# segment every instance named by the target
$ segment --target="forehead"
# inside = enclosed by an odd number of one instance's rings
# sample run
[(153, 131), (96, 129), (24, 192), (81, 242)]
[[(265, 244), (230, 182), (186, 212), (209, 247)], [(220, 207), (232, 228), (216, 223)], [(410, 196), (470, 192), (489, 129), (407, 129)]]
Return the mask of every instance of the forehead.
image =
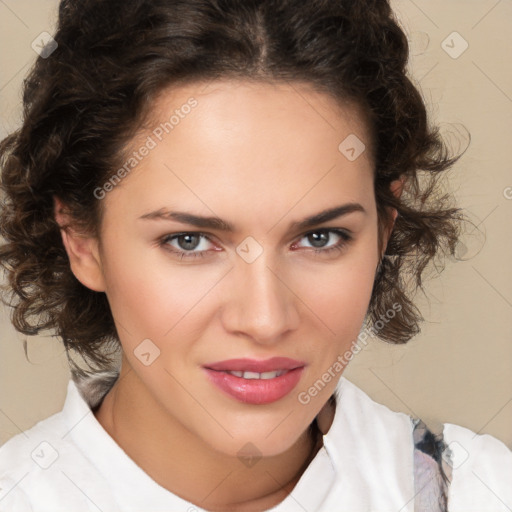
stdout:
[[(303, 198), (322, 207), (339, 204), (340, 200), (361, 200), (372, 190), (373, 172), (367, 126), (358, 107), (351, 104), (339, 104), (330, 96), (306, 84), (275, 84), (231, 80), (189, 84), (164, 90), (154, 101), (148, 123), (132, 145), (132, 151), (151, 141), (151, 149), (116, 189), (113, 195), (125, 188), (127, 201), (141, 206), (138, 211), (159, 206), (170, 207), (176, 198), (192, 202), (200, 209), (231, 211), (232, 215), (243, 210), (255, 214), (271, 209), (275, 217), (281, 203), (284, 211)], [(347, 158), (346, 146), (353, 146), (362, 153), (355, 159)]]
[[(362, 107), (351, 101), (338, 101), (328, 93), (316, 90), (312, 84), (301, 82), (276, 82), (272, 83), (256, 80), (227, 79), (208, 82), (194, 82), (165, 89), (154, 99), (150, 112), (150, 121), (147, 127), (156, 127), (171, 120), (173, 112), (177, 114), (171, 123), (173, 131), (186, 117), (193, 118), (188, 124), (197, 123), (194, 129), (203, 128), (201, 132), (202, 140), (206, 142), (209, 129), (208, 122), (212, 123), (217, 130), (225, 129), (231, 132), (246, 130), (246, 134), (255, 135), (250, 130), (256, 130), (261, 137), (267, 131), (270, 135), (276, 130), (289, 129), (281, 133), (283, 137), (289, 133), (300, 136), (302, 145), (307, 140), (315, 141), (325, 136), (330, 131), (335, 140), (344, 134), (357, 133), (364, 141), (369, 151), (370, 147), (368, 119)], [(193, 108), (188, 107), (192, 101), (196, 104)], [(215, 132), (210, 131), (211, 136), (215, 136)]]

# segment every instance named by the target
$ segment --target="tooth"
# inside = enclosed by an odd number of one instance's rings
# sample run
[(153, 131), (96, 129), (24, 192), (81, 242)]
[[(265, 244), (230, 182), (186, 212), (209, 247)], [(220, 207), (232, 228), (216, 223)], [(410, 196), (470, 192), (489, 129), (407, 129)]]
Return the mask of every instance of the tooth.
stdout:
[(288, 370), (278, 370), (276, 371), (272, 371), (260, 373), (256, 372), (246, 371), (226, 371), (226, 373), (230, 374), (237, 377), (247, 379), (249, 380), (254, 379), (261, 379), (265, 380), (275, 378), (285, 374)]
[(247, 371), (243, 373), (243, 378), (246, 379), (259, 379), (261, 374), (254, 372)]

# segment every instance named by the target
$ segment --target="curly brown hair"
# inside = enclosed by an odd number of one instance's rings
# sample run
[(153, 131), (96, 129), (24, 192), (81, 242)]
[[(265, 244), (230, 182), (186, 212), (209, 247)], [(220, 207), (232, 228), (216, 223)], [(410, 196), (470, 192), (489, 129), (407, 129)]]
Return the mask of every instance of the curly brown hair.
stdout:
[[(421, 313), (413, 302), (413, 295), (422, 285), (422, 275), (430, 261), (454, 253), (464, 215), (451, 202), (452, 196), (441, 192), (440, 176), (461, 156), (452, 156), (437, 127), (430, 125), (422, 96), (407, 75), (408, 41), (386, 0), (61, 0), (55, 39), (58, 45), (51, 55), (39, 56), (23, 85), (23, 125), (0, 143), (2, 206), (0, 216), (0, 233), (6, 242), (0, 247), (0, 264), (9, 277), (5, 289), (11, 291), (12, 322), (17, 330), (29, 336), (50, 328), (62, 339), (73, 370), (81, 371), (69, 357), (71, 352), (82, 355), (91, 370), (110, 369), (119, 339), (106, 295), (86, 288), (73, 275), (54, 214), (54, 196), (60, 198), (78, 228), (98, 237), (103, 211), (94, 191), (106, 182), (125, 160), (129, 143), (142, 127), (158, 94), (174, 85), (225, 78), (310, 84), (341, 103), (354, 102), (366, 113), (372, 135), (371, 151), (374, 157), (374, 189), (380, 228), (389, 224), (393, 207), (399, 213), (375, 281), (366, 319), (377, 321), (397, 301), (402, 307), (377, 334), (384, 342), (405, 343), (420, 331)], [(404, 192), (397, 198), (390, 190), (391, 181), (405, 179)]]

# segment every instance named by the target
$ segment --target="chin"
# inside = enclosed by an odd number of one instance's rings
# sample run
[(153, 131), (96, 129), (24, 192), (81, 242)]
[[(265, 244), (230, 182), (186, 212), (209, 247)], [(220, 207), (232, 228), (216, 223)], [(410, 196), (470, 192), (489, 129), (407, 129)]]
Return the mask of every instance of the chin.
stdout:
[(302, 431), (290, 432), (289, 427), (279, 426), (279, 421), (264, 427), (264, 423), (260, 423), (261, 427), (255, 429), (254, 425), (242, 432), (230, 432), (233, 437), (228, 439), (222, 435), (216, 439), (211, 437), (207, 438), (207, 442), (214, 450), (231, 457), (236, 457), (241, 459), (250, 458), (272, 457), (280, 455), (284, 453), (295, 445), (300, 437), (306, 433), (307, 429), (307, 424)]

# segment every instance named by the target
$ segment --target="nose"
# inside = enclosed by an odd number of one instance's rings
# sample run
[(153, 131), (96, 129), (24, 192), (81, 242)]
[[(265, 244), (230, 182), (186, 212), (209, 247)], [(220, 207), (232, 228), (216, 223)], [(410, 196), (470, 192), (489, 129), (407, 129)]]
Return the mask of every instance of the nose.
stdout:
[(273, 344), (279, 342), (287, 332), (296, 329), (299, 323), (298, 300), (294, 294), (291, 284), (287, 282), (286, 274), (270, 268), (269, 262), (264, 253), (251, 264), (240, 259), (231, 273), (231, 281), (229, 285), (234, 292), (229, 295), (231, 299), (224, 311), (223, 322), (226, 330), (239, 336), (244, 335), (259, 344)]

